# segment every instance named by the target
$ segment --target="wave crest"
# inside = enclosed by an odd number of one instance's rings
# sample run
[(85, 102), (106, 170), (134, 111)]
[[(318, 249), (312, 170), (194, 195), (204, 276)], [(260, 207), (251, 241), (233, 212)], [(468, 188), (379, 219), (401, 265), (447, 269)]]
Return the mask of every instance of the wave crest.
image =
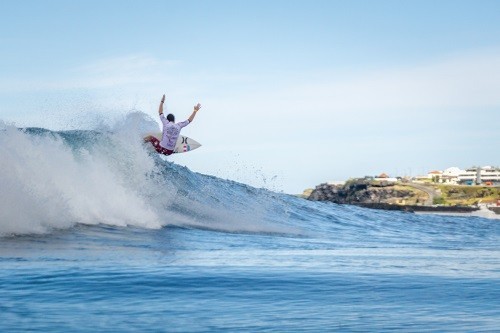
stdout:
[(52, 131), (40, 128), (17, 129), (14, 125), (0, 124), (0, 208), (0, 236), (19, 234), (46, 233), (52, 230), (69, 228), (77, 224), (105, 224), (117, 226), (133, 226), (149, 228), (159, 228), (166, 225), (175, 225), (235, 232), (272, 232), (285, 233), (291, 230), (280, 225), (264, 222), (270, 195), (268, 191), (254, 189), (245, 185), (195, 173), (165, 160), (142, 143), (142, 133), (158, 130), (158, 124), (142, 112), (134, 112), (102, 131)]

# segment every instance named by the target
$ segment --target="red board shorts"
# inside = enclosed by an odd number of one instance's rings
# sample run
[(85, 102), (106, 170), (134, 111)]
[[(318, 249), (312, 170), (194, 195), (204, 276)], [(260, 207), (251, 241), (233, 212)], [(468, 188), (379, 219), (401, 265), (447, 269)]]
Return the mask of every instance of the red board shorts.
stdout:
[(160, 141), (155, 137), (154, 136), (150, 136), (146, 138), (146, 142), (150, 142), (154, 147), (157, 152), (161, 154), (167, 155), (167, 156), (172, 154), (174, 150), (170, 150), (165, 148), (160, 145)]

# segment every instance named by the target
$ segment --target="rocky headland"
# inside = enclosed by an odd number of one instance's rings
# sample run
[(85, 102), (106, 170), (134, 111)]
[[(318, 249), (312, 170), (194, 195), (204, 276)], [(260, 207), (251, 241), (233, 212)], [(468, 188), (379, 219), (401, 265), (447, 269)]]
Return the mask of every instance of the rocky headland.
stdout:
[(415, 212), (419, 211), (440, 212), (451, 212), (468, 213), (479, 209), (478, 204), (482, 202), (487, 203), (494, 203), (500, 196), (500, 188), (461, 186), (448, 186), (433, 184), (423, 184), (396, 182), (377, 181), (366, 179), (355, 179), (347, 181), (344, 185), (337, 185), (325, 183), (319, 185), (304, 196), (308, 199), (315, 201), (328, 201), (340, 204), (356, 205), (369, 208)]

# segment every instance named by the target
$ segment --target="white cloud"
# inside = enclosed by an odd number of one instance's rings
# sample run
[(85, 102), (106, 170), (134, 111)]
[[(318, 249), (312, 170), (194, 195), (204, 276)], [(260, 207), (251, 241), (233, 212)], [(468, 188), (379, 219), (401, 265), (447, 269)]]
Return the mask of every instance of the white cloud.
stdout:
[[(194, 124), (185, 129), (185, 133), (204, 144), (207, 154), (202, 151), (179, 158), (195, 170), (224, 177), (229, 166), (216, 161), (230, 154), (237, 154), (242, 163), (266, 168), (263, 173), (270, 172), (269, 177), (282, 171), (295, 182), (295, 191), (301, 187), (303, 168), (296, 165), (307, 160), (308, 173), (324, 180), (381, 172), (390, 167), (402, 169), (417, 165), (431, 145), (435, 144), (432, 154), (425, 155), (429, 166), (440, 159), (455, 164), (475, 164), (471, 158), (486, 154), (480, 148), (482, 143), (500, 139), (496, 131), (487, 131), (475, 118), (482, 116), (492, 125), (500, 121), (500, 95), (497, 90), (500, 85), (500, 49), (452, 56), (427, 63), (400, 68), (383, 68), (376, 71), (336, 74), (327, 68), (321, 75), (308, 73), (281, 73), (281, 76), (271, 77), (265, 73), (215, 73), (207, 69), (203, 73), (189, 72), (178, 63), (145, 55), (132, 55), (99, 61), (76, 68), (68, 73), (59, 73), (61, 80), (40, 80), (32, 85), (19, 81), (17, 85), (18, 90), (31, 92), (34, 87), (54, 92), (78, 88), (93, 90), (92, 105), (126, 112), (134, 107), (156, 117), (159, 95), (167, 92), (167, 107), (180, 118), (187, 117), (193, 104), (199, 100), (203, 107)], [(447, 120), (447, 124), (431, 129), (424, 126), (434, 117)], [(5, 87), (6, 79), (0, 79), (0, 87)], [(487, 163), (499, 164), (498, 158)], [(58, 101), (61, 110), (65, 109), (63, 103)], [(463, 143), (474, 142), (469, 147)], [(442, 152), (451, 152), (447, 157)], [(211, 164), (206, 161), (209, 154)]]
[(0, 80), (0, 88), (5, 92), (22, 92), (45, 91), (49, 92), (60, 91), (75, 89), (106, 89), (110, 88), (114, 89), (129, 86), (138, 86), (146, 84), (150, 85), (160, 82), (165, 81), (170, 70), (180, 64), (176, 61), (159, 59), (145, 54), (134, 54), (118, 57), (102, 59), (82, 66), (77, 66), (70, 70), (63, 72), (58, 72), (56, 67), (49, 78), (45, 77), (41, 78), (35, 76), (28, 79), (8, 78), (4, 78)]
[(165, 80), (165, 76), (169, 69), (176, 65), (178, 62), (167, 60), (162, 60), (146, 55), (129, 55), (126, 56), (101, 60), (84, 66), (79, 67), (74, 70), (75, 75), (74, 84), (82, 87), (95, 89), (100, 88), (108, 88), (133, 84), (131, 85), (150, 84), (157, 83)]
[[(500, 49), (496, 52), (481, 52), (452, 56), (434, 62), (403, 68), (392, 68), (339, 77), (327, 72), (318, 80), (309, 79), (305, 74), (303, 79), (286, 82), (286, 73), (281, 82), (269, 81), (252, 82), (252, 86), (239, 89), (233, 81), (226, 86), (230, 93), (224, 95), (205, 86), (206, 100), (201, 100), (208, 106), (203, 111), (209, 113), (203, 120), (203, 127), (207, 129), (207, 136), (217, 141), (228, 135), (232, 137), (235, 145), (244, 145), (248, 142), (263, 144), (271, 135), (273, 140), (292, 140), (294, 145), (307, 139), (311, 135), (335, 141), (341, 138), (353, 138), (362, 134), (386, 136), (399, 141), (398, 135), (408, 135), (408, 133), (395, 133), (391, 127), (405, 128), (428, 125), (433, 118), (447, 122), (440, 127), (440, 134), (464, 135), (469, 131), (477, 130), (475, 123), (465, 129), (468, 120), (483, 115), (492, 121), (499, 120), (500, 94), (496, 91), (500, 85)], [(415, 141), (428, 142), (439, 138), (427, 134), (424, 141), (417, 131)], [(263, 135), (251, 135), (256, 126)], [(221, 130), (220, 123), (228, 124)], [(219, 77), (217, 84), (225, 78)]]
[(0, 81), (0, 86), (4, 91), (15, 90), (22, 91), (43, 90), (94, 89), (103, 91), (107, 89), (117, 89), (146, 92), (162, 87), (171, 87), (181, 94), (183, 88), (193, 91), (193, 87), (224, 109), (237, 108), (250, 110), (254, 114), (285, 116), (295, 115), (304, 112), (325, 117), (325, 112), (361, 112), (366, 115), (404, 110), (415, 110), (445, 108), (493, 107), (500, 105), (500, 95), (497, 90), (500, 85), (500, 49), (454, 56), (431, 63), (416, 65), (404, 68), (385, 68), (375, 71), (336, 76), (329, 68), (320, 76), (310, 76), (306, 72), (301, 80), (296, 79), (290, 80), (286, 72), (277, 77), (270, 78), (264, 74), (211, 73), (209, 69), (201, 73), (186, 72), (180, 74), (179, 62), (161, 59), (145, 54), (128, 55), (120, 57), (103, 59), (89, 64), (77, 67), (66, 73), (54, 73), (54, 79), (36, 78), (27, 82), (4, 79)]
[(338, 82), (329, 87), (339, 103), (339, 107), (351, 109), (363, 109), (376, 110), (387, 109), (438, 108), (487, 107), (500, 105), (500, 96), (496, 91), (500, 84), (500, 53), (494, 54), (477, 54), (452, 58), (432, 64), (422, 65), (404, 69), (375, 72), (360, 78), (356, 78), (350, 82)]

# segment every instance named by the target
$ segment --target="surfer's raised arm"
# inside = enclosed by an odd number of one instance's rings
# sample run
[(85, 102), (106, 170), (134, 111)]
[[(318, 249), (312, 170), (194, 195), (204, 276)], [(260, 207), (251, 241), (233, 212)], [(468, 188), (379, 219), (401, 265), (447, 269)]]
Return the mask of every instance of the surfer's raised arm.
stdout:
[(165, 99), (165, 94), (163, 94), (162, 98), (160, 103), (158, 113), (159, 111), (159, 115), (162, 115), (163, 113), (163, 106)]
[(180, 140), (180, 136), (181, 129), (185, 127), (194, 120), (196, 113), (201, 109), (201, 103), (196, 104), (192, 113), (188, 120), (177, 123), (175, 123), (175, 117), (171, 112), (165, 117), (163, 114), (163, 105), (165, 101), (165, 93), (161, 100), (158, 111), (163, 127), (161, 136), (149, 135), (144, 138), (144, 142), (150, 142), (158, 153), (168, 156), (174, 153), (185, 152), (200, 146), (200, 144), (193, 140), (187, 137), (182, 136), (182, 140)]
[(188, 119), (189, 122), (191, 123), (194, 119), (196, 114), (199, 110), (201, 108), (201, 104), (199, 102), (198, 104), (194, 106), (194, 108), (193, 112), (189, 118)]

